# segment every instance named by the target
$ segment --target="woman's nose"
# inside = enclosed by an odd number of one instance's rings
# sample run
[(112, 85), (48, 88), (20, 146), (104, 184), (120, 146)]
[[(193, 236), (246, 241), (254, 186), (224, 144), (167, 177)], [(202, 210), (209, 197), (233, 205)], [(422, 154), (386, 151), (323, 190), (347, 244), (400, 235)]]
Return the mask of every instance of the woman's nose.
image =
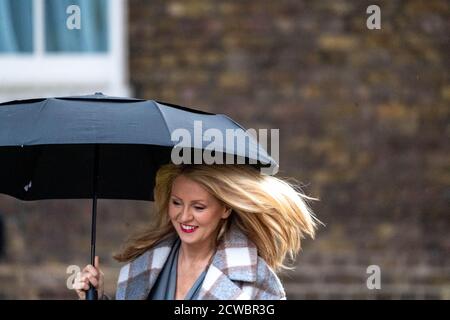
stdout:
[(183, 223), (188, 221), (192, 220), (193, 217), (191, 213), (190, 212), (189, 207), (184, 206), (181, 210), (178, 217), (178, 220)]

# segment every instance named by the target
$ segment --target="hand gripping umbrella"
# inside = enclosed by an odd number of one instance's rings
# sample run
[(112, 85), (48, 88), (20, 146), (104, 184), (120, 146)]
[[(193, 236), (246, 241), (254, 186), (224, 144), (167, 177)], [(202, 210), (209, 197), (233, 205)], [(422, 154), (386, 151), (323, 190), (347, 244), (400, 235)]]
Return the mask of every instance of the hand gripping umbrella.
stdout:
[[(96, 230), (96, 211), (98, 198), (108, 199), (153, 200), (153, 191), (156, 172), (161, 165), (172, 162), (171, 153), (175, 145), (192, 150), (214, 149), (219, 154), (240, 158), (257, 167), (268, 167), (275, 168), (279, 166), (256, 141), (253, 137), (247, 134), (241, 126), (225, 115), (209, 113), (180, 106), (150, 100), (110, 97), (97, 92), (95, 95), (10, 101), (0, 104), (0, 192), (25, 201), (45, 199), (73, 199), (92, 198), (91, 253), (90, 261), (94, 266)], [(233, 149), (222, 141), (172, 141), (172, 133), (177, 129), (182, 129), (189, 133), (191, 137), (195, 137), (195, 121), (201, 121), (202, 130), (214, 129), (226, 135), (226, 130), (234, 130), (237, 142)], [(97, 291), (91, 286), (86, 295), (87, 300), (97, 300)], [(240, 139), (244, 135), (248, 140)]]

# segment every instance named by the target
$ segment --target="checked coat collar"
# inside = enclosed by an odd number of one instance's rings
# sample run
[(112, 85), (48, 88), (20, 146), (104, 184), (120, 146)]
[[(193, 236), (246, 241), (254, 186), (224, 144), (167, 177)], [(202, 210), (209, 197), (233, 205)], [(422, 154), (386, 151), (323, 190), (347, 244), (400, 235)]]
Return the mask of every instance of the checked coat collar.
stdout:
[[(198, 297), (199, 300), (210, 299), (230, 300), (239, 299), (285, 299), (284, 290), (277, 276), (257, 254), (257, 248), (234, 223), (233, 223), (218, 245), (216, 252), (208, 269)], [(166, 261), (178, 235), (174, 234), (159, 243), (131, 262), (122, 267), (117, 284), (116, 299), (130, 299), (137, 300), (146, 299)]]

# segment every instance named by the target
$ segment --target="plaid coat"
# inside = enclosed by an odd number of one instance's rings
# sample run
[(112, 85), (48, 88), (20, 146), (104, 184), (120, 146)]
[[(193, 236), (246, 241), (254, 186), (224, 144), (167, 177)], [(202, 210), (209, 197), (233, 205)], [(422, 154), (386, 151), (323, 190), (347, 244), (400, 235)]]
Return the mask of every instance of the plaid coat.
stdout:
[[(199, 300), (208, 300), (215, 299), (220, 300), (247, 299), (258, 300), (267, 299), (271, 300), (286, 299), (285, 292), (280, 280), (262, 258), (257, 255), (257, 248), (236, 225), (232, 224), (229, 230), (224, 236), (218, 247), (207, 272), (198, 296)], [(122, 267), (117, 284), (116, 299), (131, 299), (135, 300), (146, 299), (169, 255), (172, 246), (178, 236), (174, 235), (162, 241), (128, 264)]]

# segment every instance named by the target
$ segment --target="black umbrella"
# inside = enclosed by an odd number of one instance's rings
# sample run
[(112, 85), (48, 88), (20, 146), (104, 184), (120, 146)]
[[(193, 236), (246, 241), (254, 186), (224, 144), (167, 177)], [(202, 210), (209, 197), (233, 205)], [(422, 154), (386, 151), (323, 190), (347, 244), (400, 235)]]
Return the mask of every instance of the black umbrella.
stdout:
[[(182, 149), (181, 153), (191, 151), (191, 162), (196, 150), (214, 149), (213, 155), (221, 155), (224, 162), (227, 154), (232, 155), (235, 162), (239, 160), (257, 167), (268, 167), (277, 169), (278, 165), (245, 129), (225, 115), (205, 112), (158, 101), (111, 97), (98, 93), (94, 95), (12, 101), (0, 104), (0, 192), (23, 200), (92, 198), (91, 264), (94, 264), (95, 250), (96, 210), (97, 198), (110, 199), (152, 200), (156, 173), (161, 165), (172, 162), (171, 153), (176, 145)], [(234, 130), (234, 149), (222, 140), (201, 141), (195, 140), (195, 130), (199, 123), (194, 121), (201, 121), (202, 130), (214, 129), (226, 135), (226, 130)], [(190, 133), (191, 140), (173, 141), (171, 136), (178, 128)], [(96, 299), (96, 292), (92, 287), (87, 293), (87, 299)]]

